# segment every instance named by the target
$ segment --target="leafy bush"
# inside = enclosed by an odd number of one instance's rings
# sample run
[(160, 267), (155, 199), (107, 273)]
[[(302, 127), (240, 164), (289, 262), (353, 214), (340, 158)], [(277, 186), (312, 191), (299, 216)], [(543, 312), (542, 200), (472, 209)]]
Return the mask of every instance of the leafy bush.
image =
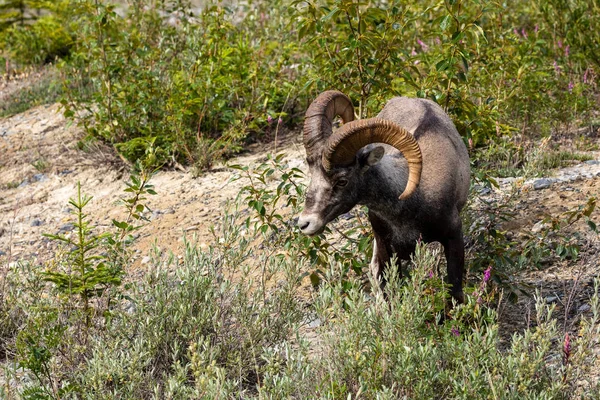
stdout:
[(287, 41), (283, 30), (282, 7), (279, 3), (248, 8), (244, 19), (237, 21), (234, 10), (209, 3), (197, 17), (191, 17), (190, 6), (180, 2), (162, 2), (158, 9), (145, 7), (145, 2), (131, 2), (127, 16), (120, 17), (112, 5), (83, 2), (78, 13), (81, 36), (79, 46), (71, 64), (73, 79), (77, 79), (80, 71), (89, 71), (89, 78), (97, 90), (89, 103), (82, 103), (75, 93), (65, 103), (67, 115), (73, 116), (77, 110), (86, 109), (89, 115), (83, 122), (88, 133), (114, 143), (121, 154), (133, 161), (140, 157), (150, 141), (163, 151), (156, 165), (180, 163), (197, 164), (199, 169), (206, 169), (219, 157), (239, 150), (248, 135), (262, 135), (272, 118), (284, 117), (295, 110), (299, 67), (293, 65), (298, 46), (294, 41)]

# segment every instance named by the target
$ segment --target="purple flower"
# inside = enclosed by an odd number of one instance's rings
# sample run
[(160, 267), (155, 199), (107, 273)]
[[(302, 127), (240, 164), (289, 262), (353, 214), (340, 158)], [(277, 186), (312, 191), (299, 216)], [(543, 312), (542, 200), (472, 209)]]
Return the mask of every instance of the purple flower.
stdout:
[(569, 57), (570, 46), (568, 45), (566, 45), (564, 50), (565, 56), (565, 57)]
[(434, 275), (433, 271), (429, 271), (428, 276), (431, 280), (434, 276)]
[(557, 41), (558, 48), (562, 48), (562, 46), (563, 44), (561, 39), (558, 39), (558, 43)]
[(560, 74), (561, 68), (556, 61), (555, 59), (553, 66), (554, 65), (555, 72), (558, 74)]
[(571, 347), (570, 338), (568, 333), (569, 332), (565, 333), (565, 337), (563, 345), (563, 350), (564, 362), (566, 365), (569, 361), (569, 359), (571, 352)]
[(516, 28), (514, 28), (513, 31), (514, 34), (518, 36), (519, 34)]
[(452, 327), (451, 332), (454, 335), (458, 337), (459, 335), (460, 337), (460, 332), (456, 327)]
[(428, 49), (428, 45), (424, 43), (424, 42), (419, 39), (417, 39), (417, 42), (421, 47), (423, 51), (427, 51)]
[(278, 119), (278, 124), (282, 124), (283, 122), (282, 118), (280, 116)]
[(572, 81), (570, 81), (568, 87), (569, 93), (573, 93), (572, 92), (574, 85)]
[(523, 37), (526, 38), (528, 37), (525, 28), (523, 28), (521, 32)]
[(267, 120), (268, 124), (271, 124), (273, 120), (273, 118), (269, 115), (268, 114)]
[(491, 265), (484, 271), (484, 275), (483, 282), (486, 283), (488, 282), (491, 276), (492, 265), (491, 267)]
[(539, 30), (539, 25), (536, 24), (534, 30), (535, 33), (537, 34)]

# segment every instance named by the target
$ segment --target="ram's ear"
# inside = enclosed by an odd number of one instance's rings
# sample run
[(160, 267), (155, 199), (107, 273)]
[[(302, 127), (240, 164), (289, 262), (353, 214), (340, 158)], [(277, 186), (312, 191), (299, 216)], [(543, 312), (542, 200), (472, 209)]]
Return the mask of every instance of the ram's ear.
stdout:
[(358, 160), (361, 167), (363, 167), (365, 170), (374, 165), (378, 163), (382, 158), (384, 154), (384, 148), (381, 146), (377, 146), (365, 152), (360, 155)]

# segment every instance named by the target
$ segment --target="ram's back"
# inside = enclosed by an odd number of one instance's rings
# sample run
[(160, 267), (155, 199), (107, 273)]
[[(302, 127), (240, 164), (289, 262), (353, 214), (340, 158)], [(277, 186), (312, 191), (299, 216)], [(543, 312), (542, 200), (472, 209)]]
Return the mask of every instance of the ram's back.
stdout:
[(429, 100), (414, 98), (397, 97), (390, 100), (377, 117), (393, 121), (412, 133), (419, 144), (423, 158), (423, 169), (418, 190), (421, 198), (429, 203), (434, 203), (443, 208), (455, 206), (460, 211), (466, 203), (469, 189), (470, 173), (470, 167), (467, 149), (452, 121), (439, 105)]

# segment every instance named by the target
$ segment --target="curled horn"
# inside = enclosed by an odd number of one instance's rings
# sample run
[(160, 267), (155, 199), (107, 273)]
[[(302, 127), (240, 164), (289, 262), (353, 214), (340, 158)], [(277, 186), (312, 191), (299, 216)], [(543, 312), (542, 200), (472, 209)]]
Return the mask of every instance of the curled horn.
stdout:
[(333, 119), (337, 116), (341, 117), (344, 124), (354, 120), (354, 109), (351, 100), (344, 94), (338, 91), (331, 90), (321, 93), (312, 103), (305, 114), (304, 131), (304, 145), (309, 163), (316, 161), (321, 157), (322, 151), (326, 141), (332, 133), (332, 125)]
[(335, 166), (347, 166), (353, 163), (358, 150), (371, 143), (383, 143), (393, 146), (402, 153), (408, 163), (409, 171), (408, 181), (405, 189), (399, 198), (406, 199), (414, 193), (420, 181), (422, 166), (422, 155), (418, 144), (412, 135), (403, 128), (393, 122), (379, 118), (372, 118), (350, 122), (343, 125), (335, 134), (329, 137), (322, 158), (324, 170), (329, 171)]

